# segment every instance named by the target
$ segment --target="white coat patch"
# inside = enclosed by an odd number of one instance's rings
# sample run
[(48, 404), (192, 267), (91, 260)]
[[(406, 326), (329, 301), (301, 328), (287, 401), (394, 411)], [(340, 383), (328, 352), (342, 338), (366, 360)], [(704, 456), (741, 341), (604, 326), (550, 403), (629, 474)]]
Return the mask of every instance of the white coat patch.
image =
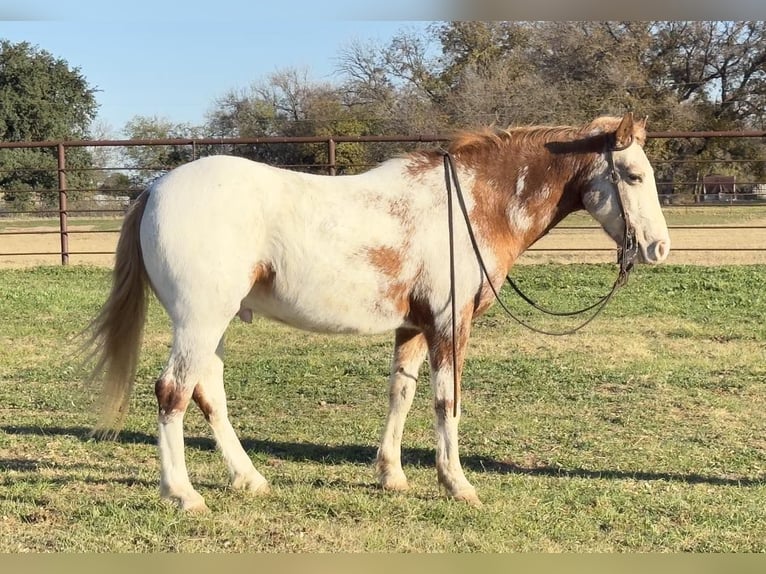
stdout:
[(516, 184), (516, 194), (521, 195), (525, 188), (525, 184), (528, 171), (527, 165), (520, 169)]

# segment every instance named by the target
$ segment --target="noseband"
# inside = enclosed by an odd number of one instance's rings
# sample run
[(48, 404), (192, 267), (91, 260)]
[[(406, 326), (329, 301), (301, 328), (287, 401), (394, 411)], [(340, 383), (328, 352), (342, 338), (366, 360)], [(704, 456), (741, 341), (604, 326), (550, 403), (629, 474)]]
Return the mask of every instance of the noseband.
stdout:
[(574, 311), (552, 311), (541, 306), (524, 293), (510, 276), (506, 276), (507, 282), (522, 299), (534, 308), (545, 314), (556, 316), (577, 316), (596, 308), (595, 312), (579, 325), (571, 329), (555, 332), (534, 327), (514, 314), (501, 299), (497, 290), (493, 284), (480, 251), (470, 220), (452, 156), (448, 151), (443, 152), (448, 218), (450, 274), (450, 295), (452, 318), (452, 355), (454, 392), (453, 415), (457, 416), (459, 389), (456, 367), (457, 363), (455, 279), (454, 232), (453, 214), (452, 183), (454, 181), (456, 195), (476, 258), (495, 298), (506, 314), (519, 324), (537, 333), (558, 336), (573, 334), (586, 326), (600, 314), (617, 290), (627, 283), (629, 274), (634, 265), (638, 252), (635, 230), (626, 211), (622, 188), (622, 179), (614, 163), (613, 152), (626, 150), (633, 142), (632, 137), (627, 144), (617, 147), (616, 142), (608, 140), (604, 153), (609, 167), (609, 179), (616, 186), (618, 202), (623, 223), (623, 238), (617, 254), (618, 275), (609, 292), (594, 303), (582, 309)]

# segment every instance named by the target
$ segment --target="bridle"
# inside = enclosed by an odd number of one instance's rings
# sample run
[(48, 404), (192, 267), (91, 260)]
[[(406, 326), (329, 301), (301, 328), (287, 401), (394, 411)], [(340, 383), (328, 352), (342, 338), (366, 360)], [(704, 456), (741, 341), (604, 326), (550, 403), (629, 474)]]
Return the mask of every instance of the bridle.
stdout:
[(548, 331), (531, 325), (512, 312), (502, 300), (492, 281), (480, 251), (469, 217), (453, 158), (448, 151), (443, 151), (449, 236), (450, 290), (452, 342), (453, 383), (454, 387), (453, 416), (457, 416), (457, 407), (459, 395), (457, 368), (457, 361), (455, 279), (454, 234), (452, 187), (453, 181), (458, 202), (476, 258), (494, 296), (505, 313), (519, 324), (535, 332), (547, 335), (558, 336), (573, 334), (586, 326), (600, 314), (619, 288), (626, 284), (638, 253), (635, 231), (625, 207), (620, 175), (614, 163), (613, 152), (625, 150), (633, 143), (632, 136), (626, 144), (618, 146), (613, 138), (608, 137), (604, 152), (608, 164), (610, 181), (615, 185), (617, 191), (616, 195), (624, 225), (622, 241), (617, 253), (618, 275), (609, 292), (587, 307), (574, 311), (553, 311), (541, 306), (524, 293), (510, 276), (506, 274), (506, 280), (516, 293), (528, 304), (542, 313), (554, 316), (569, 317), (580, 315), (594, 309), (594, 313), (576, 327), (562, 331)]

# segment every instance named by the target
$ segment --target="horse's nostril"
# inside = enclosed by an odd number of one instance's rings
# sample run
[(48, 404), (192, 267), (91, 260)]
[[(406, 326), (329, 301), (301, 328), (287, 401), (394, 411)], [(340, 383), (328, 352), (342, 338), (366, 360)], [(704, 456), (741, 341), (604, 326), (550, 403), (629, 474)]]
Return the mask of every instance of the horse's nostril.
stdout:
[(657, 261), (662, 261), (666, 258), (669, 253), (670, 248), (669, 247), (669, 242), (660, 240), (656, 242), (654, 246), (654, 250)]

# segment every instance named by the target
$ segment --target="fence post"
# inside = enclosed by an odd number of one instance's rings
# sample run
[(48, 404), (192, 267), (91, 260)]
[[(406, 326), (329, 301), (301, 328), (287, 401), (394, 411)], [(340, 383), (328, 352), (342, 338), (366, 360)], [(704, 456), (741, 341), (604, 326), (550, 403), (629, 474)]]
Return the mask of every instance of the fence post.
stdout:
[(63, 143), (57, 143), (58, 157), (58, 180), (59, 202), (60, 235), (61, 251), (61, 259), (62, 265), (67, 265), (69, 261), (68, 232), (67, 209), (67, 190), (65, 156), (65, 147)]
[(327, 144), (328, 142), (328, 173), (332, 176), (336, 175), (336, 143), (333, 138), (329, 138)]

